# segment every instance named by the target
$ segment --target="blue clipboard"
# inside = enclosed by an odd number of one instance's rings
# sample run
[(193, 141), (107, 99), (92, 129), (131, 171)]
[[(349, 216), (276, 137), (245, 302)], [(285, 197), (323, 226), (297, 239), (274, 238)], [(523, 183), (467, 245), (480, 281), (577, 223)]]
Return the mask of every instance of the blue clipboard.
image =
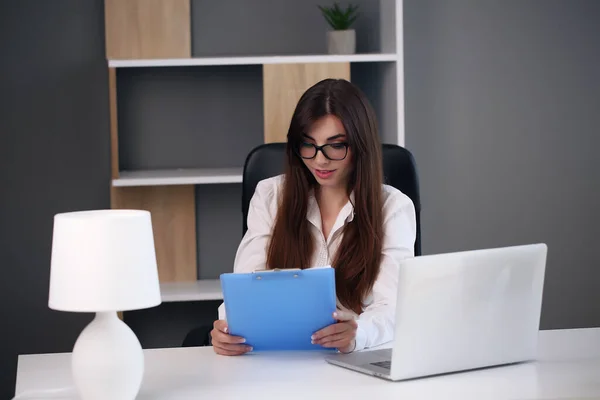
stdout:
[(296, 269), (273, 270), (248, 273), (227, 273), (220, 276), (229, 331), (232, 335), (244, 337), (247, 344), (253, 347), (253, 351), (280, 350), (326, 350), (321, 345), (311, 344), (311, 334), (336, 322), (332, 315), (336, 308), (335, 274), (334, 269), (330, 268)]

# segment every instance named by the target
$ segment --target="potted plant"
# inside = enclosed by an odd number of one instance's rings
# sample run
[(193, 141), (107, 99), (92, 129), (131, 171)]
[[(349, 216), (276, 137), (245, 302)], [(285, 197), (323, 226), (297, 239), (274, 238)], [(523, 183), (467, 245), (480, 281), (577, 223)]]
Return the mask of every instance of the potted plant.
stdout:
[(332, 6), (318, 6), (326, 20), (333, 29), (327, 33), (328, 45), (328, 54), (353, 54), (356, 50), (356, 37), (355, 30), (350, 28), (356, 19), (358, 6), (350, 4), (344, 11), (336, 1)]

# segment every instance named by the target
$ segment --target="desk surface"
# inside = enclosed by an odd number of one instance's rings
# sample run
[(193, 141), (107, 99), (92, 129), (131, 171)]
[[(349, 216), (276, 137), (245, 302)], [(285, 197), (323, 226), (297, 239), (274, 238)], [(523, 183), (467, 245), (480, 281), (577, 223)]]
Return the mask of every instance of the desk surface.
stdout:
[[(210, 347), (144, 350), (146, 369), (139, 400), (207, 398), (215, 399), (264, 398), (349, 398), (468, 399), (600, 399), (600, 329), (544, 331), (540, 332), (540, 355), (538, 361), (534, 362), (400, 382), (390, 382), (327, 364), (320, 353), (297, 353), (255, 354), (238, 357), (217, 356)], [(70, 375), (70, 353), (19, 356), (16, 393), (69, 387), (73, 384)], [(61, 399), (77, 399), (66, 395)]]

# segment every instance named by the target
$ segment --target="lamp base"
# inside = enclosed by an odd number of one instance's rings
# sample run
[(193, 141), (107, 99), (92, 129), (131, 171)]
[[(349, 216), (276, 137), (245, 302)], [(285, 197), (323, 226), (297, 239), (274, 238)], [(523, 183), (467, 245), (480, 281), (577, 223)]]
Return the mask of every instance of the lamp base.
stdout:
[(134, 400), (138, 393), (141, 385), (144, 369), (144, 359), (140, 342), (131, 329), (122, 321), (118, 318), (116, 312), (98, 312), (91, 323), (82, 331), (75, 344), (72, 355), (72, 372), (75, 385), (82, 400)]

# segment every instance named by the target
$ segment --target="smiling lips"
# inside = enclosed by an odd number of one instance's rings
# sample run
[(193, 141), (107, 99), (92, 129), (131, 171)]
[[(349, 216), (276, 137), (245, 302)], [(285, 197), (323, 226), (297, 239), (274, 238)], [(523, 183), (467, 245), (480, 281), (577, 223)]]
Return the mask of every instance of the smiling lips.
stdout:
[(315, 172), (318, 177), (322, 179), (326, 179), (328, 178), (332, 175), (335, 170), (323, 170), (315, 169)]

